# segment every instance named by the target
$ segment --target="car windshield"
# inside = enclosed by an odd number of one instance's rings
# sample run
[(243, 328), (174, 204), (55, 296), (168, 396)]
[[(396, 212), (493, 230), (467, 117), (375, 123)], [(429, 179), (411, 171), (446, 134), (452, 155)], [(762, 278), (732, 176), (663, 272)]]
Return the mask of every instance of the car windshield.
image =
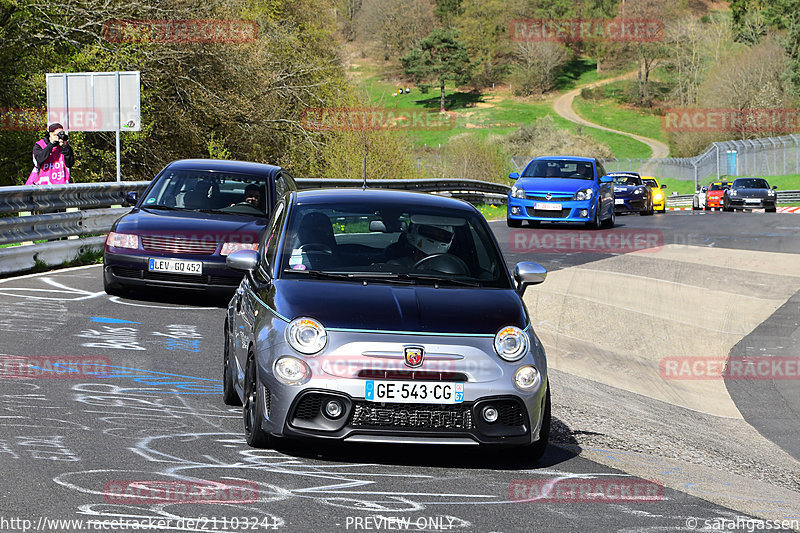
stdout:
[(267, 194), (267, 177), (205, 170), (172, 170), (167, 169), (160, 176), (141, 204), (141, 208), (189, 210), (237, 215), (266, 216)]
[(359, 282), (377, 282), (415, 284), (439, 284), (464, 286), (511, 288), (505, 265), (484, 219), (478, 214), (461, 211), (399, 206), (388, 208), (358, 204), (333, 207), (301, 204), (292, 210), (287, 226), (279, 267), (281, 278), (347, 279)]
[(660, 187), (655, 179), (642, 178), (643, 183), (648, 186), (655, 187)]
[(592, 162), (564, 160), (541, 160), (531, 162), (523, 172), (522, 177), (536, 177), (580, 179), (594, 180), (594, 171)]
[(770, 189), (767, 181), (761, 178), (748, 178), (746, 179), (738, 179), (734, 181), (732, 185), (733, 189)]
[(624, 186), (636, 186), (643, 185), (642, 179), (636, 176), (630, 175), (614, 175), (613, 177), (615, 185)]
[(725, 189), (725, 188), (729, 186), (728, 184), (716, 183), (712, 183), (708, 190), (711, 191), (721, 191)]

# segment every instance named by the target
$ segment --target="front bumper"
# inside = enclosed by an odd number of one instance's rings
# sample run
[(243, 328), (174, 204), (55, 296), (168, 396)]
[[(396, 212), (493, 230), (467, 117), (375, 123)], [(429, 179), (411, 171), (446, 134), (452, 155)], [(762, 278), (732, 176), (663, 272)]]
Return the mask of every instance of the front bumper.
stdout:
[(776, 199), (774, 198), (759, 199), (753, 198), (739, 198), (729, 197), (728, 206), (735, 209), (751, 209), (776, 208)]
[(706, 207), (711, 208), (719, 208), (723, 207), (723, 200), (722, 196), (714, 196), (712, 197), (707, 197), (706, 202)]
[[(341, 441), (452, 444), (496, 444), (527, 445), (539, 439), (547, 387), (547, 372), (544, 351), (535, 335), (530, 334), (531, 346), (528, 354), (518, 361), (508, 364), (492, 353), (493, 336), (467, 339), (460, 337), (435, 337), (375, 333), (329, 331), (328, 345), (320, 356), (309, 358), (298, 357), (311, 367), (311, 379), (300, 385), (289, 385), (277, 378), (273, 371), (273, 361), (292, 351), (283, 341), (258, 353), (258, 370), (266, 405), (261, 429), (274, 435), (301, 438), (315, 438)], [(396, 381), (412, 384), (463, 383), (463, 403), (426, 403), (374, 402), (366, 399), (367, 382)], [(513, 384), (514, 373), (520, 366), (533, 365), (540, 371), (541, 381), (529, 391), (520, 391)], [(421, 367), (411, 370), (402, 364), (403, 347), (410, 344), (424, 348), (426, 356)], [(343, 408), (341, 415), (335, 418), (326, 415), (324, 407), (330, 400), (338, 400)], [(483, 419), (483, 408), (493, 406), (499, 411), (498, 420), (490, 423)]]
[[(227, 268), (224, 257), (213, 257), (182, 254), (174, 254), (167, 257), (156, 254), (141, 255), (133, 253), (127, 253), (111, 251), (107, 247), (104, 252), (103, 261), (103, 273), (106, 284), (113, 286), (130, 287), (149, 287), (153, 288), (162, 287), (205, 291), (211, 293), (232, 293), (241, 281), (243, 274)], [(150, 257), (169, 259), (179, 259), (202, 262), (202, 275), (159, 272), (152, 272), (148, 270), (149, 261)]]
[(643, 197), (620, 198), (618, 195), (615, 199), (615, 204), (614, 209), (616, 214), (625, 213), (636, 213), (646, 211), (648, 207), (648, 202), (646, 197), (642, 198)]
[[(585, 223), (594, 220), (596, 200), (594, 199), (579, 201), (575, 200), (557, 201), (532, 200), (509, 197), (507, 209), (507, 216), (508, 220), (532, 221), (575, 222)], [(561, 209), (536, 209), (536, 204), (558, 205)], [(582, 211), (586, 212), (586, 216), (581, 216)]]

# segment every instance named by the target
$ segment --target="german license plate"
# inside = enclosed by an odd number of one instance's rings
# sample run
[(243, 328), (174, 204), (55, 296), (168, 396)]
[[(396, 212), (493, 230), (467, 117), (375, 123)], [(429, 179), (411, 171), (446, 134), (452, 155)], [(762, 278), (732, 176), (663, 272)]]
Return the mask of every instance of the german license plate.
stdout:
[(562, 204), (558, 203), (535, 203), (534, 209), (539, 210), (560, 211), (562, 208)]
[(464, 383), (450, 382), (419, 382), (397, 381), (380, 381), (370, 380), (365, 382), (365, 400), (373, 402), (409, 403), (440, 404), (455, 404), (464, 402)]
[(760, 204), (762, 200), (758, 199), (745, 199), (745, 203), (752, 204)]
[(615, 205), (624, 204), (624, 199), (615, 199)]
[(149, 271), (199, 275), (202, 275), (202, 262), (198, 261), (190, 261), (170, 259), (150, 258), (148, 267)]

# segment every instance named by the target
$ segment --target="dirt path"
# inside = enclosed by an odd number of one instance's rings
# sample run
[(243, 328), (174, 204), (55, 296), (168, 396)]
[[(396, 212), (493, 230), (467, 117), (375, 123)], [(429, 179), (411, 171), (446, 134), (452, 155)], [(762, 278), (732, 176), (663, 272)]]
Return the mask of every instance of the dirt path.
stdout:
[(648, 145), (651, 149), (652, 153), (651, 158), (664, 158), (668, 156), (669, 151), (669, 147), (665, 144), (657, 140), (622, 131), (609, 128), (588, 121), (579, 116), (572, 108), (572, 104), (576, 96), (580, 94), (581, 90), (585, 88), (593, 88), (616, 81), (633, 77), (636, 72), (629, 72), (618, 76), (602, 80), (576, 88), (560, 96), (554, 100), (553, 106), (556, 113), (566, 119), (574, 123), (627, 136)]

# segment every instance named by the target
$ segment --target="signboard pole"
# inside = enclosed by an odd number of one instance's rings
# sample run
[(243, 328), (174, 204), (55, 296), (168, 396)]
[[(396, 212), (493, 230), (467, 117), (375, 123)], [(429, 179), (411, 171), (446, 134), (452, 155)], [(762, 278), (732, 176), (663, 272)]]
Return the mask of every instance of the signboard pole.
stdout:
[(116, 106), (117, 116), (115, 121), (116, 129), (116, 177), (117, 183), (121, 181), (120, 134), (120, 123), (122, 119), (121, 115), (120, 96), (120, 74), (117, 70), (115, 74), (116, 84)]

